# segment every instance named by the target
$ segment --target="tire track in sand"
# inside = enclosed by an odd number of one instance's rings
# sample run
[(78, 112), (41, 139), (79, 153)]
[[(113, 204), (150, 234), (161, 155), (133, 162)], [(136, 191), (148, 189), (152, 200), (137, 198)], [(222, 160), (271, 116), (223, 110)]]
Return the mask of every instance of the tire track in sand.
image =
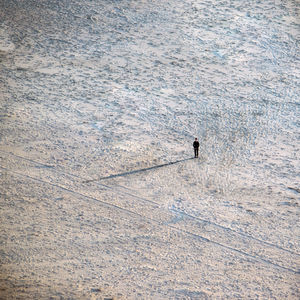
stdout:
[[(158, 203), (142, 197), (137, 196), (131, 193), (122, 191), (115, 186), (111, 186), (100, 183), (85, 184), (82, 177), (55, 169), (55, 167), (24, 157), (0, 150), (2, 161), (1, 169), (19, 176), (25, 177), (36, 182), (42, 182), (87, 200), (92, 201), (121, 210), (129, 214), (147, 221), (153, 222), (196, 238), (204, 242), (209, 242), (221, 247), (239, 254), (290, 272), (300, 274), (300, 268), (298, 264), (300, 254), (265, 241), (263, 241), (249, 235), (235, 231), (231, 229), (203, 219), (193, 216), (181, 211), (169, 211), (165, 209)], [(172, 222), (178, 215), (180, 216), (180, 221)], [(101, 200), (104, 192), (106, 201)], [(112, 194), (117, 194), (119, 197), (111, 197)]]

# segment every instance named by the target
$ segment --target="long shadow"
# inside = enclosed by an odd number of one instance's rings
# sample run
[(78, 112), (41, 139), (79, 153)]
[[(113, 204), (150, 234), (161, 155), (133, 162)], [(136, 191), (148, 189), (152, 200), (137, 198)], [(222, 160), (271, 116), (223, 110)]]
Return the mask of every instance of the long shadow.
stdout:
[(130, 175), (147, 171), (160, 168), (167, 166), (168, 166), (182, 162), (194, 159), (193, 156), (192, 158), (188, 158), (171, 162), (163, 164), (150, 167), (136, 170), (126, 172), (108, 176), (104, 177), (101, 177), (97, 179), (87, 180), (82, 183), (87, 183), (92, 182), (99, 181), (103, 180), (108, 179)]

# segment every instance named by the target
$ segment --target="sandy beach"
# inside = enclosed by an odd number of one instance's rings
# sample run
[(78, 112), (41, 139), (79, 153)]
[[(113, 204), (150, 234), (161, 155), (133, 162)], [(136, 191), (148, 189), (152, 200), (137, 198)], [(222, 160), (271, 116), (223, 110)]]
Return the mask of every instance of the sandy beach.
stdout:
[[(300, 193), (300, 117), (299, 1), (248, 1), (247, 5), (239, 1), (204, 1), (176, 0), (166, 1), (69, 1), (1, 0), (0, 5), (0, 221), (0, 299), (279, 299), (299, 299), (300, 245), (299, 213)], [(193, 158), (192, 142), (197, 136), (200, 143), (199, 158)]]

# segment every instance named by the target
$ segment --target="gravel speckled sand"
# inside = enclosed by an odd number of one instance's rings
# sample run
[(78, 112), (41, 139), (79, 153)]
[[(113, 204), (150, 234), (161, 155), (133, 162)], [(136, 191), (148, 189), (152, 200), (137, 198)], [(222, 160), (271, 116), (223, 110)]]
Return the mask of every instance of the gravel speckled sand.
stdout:
[[(0, 242), (0, 299), (283, 299), (299, 299), (300, 246), (299, 213), (300, 191), (300, 124), (299, 1), (226, 1), (205, 0), (131, 1), (62, 0), (58, 1), (2, 0), (0, 4), (0, 206), (1, 233)], [(200, 159), (192, 159), (194, 136), (200, 140)]]

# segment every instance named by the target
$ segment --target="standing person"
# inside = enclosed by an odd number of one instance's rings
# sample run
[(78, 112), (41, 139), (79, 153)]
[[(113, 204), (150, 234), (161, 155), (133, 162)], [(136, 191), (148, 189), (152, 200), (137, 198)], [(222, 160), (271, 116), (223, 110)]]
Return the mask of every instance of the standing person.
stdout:
[(198, 157), (199, 145), (198, 139), (196, 137), (195, 140), (193, 143), (195, 158), (197, 158)]

